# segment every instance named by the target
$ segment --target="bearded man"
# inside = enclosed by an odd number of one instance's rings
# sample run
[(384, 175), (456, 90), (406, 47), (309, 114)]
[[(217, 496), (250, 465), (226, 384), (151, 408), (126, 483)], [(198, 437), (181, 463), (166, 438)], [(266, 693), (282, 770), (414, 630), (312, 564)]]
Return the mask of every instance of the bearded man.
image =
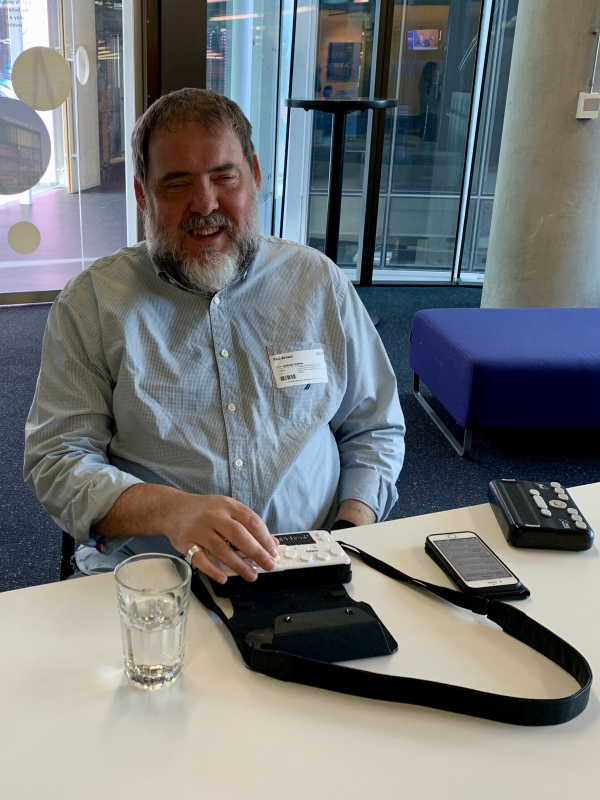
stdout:
[(136, 199), (144, 217), (146, 241), (98, 261), (68, 283), (51, 308), (44, 340), (40, 376), (26, 427), (25, 479), (58, 525), (78, 541), (77, 565), (85, 575), (108, 570), (133, 553), (155, 551), (187, 555), (194, 565), (217, 581), (227, 580), (216, 558), (250, 581), (256, 572), (236, 551), (240, 551), (268, 571), (277, 559), (277, 533), (365, 524), (385, 519), (397, 497), (395, 483), (402, 465), (404, 426), (393, 373), (382, 344), (350, 282), (332, 262), (313, 249), (259, 234), (257, 199), (262, 180), (249, 123), (234, 102), (200, 89), (186, 89), (163, 96), (138, 120), (132, 138)]

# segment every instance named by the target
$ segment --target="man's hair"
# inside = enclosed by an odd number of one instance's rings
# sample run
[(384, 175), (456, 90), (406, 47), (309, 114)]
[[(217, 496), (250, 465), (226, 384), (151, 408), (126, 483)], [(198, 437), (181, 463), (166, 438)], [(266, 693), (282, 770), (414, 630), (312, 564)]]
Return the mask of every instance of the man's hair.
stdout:
[(207, 90), (195, 88), (186, 88), (164, 95), (154, 102), (136, 122), (132, 136), (132, 147), (134, 174), (141, 184), (145, 187), (147, 179), (149, 142), (153, 133), (160, 130), (174, 131), (186, 124), (197, 125), (211, 135), (217, 137), (228, 129), (233, 130), (239, 140), (243, 153), (253, 173), (254, 148), (251, 136), (253, 128), (237, 104), (228, 98)]

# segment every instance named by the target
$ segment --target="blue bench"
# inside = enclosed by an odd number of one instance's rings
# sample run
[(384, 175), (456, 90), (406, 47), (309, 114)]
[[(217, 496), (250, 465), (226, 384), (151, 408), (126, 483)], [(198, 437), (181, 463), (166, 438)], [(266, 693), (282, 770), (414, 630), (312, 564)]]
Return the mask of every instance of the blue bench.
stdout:
[[(600, 428), (600, 308), (556, 308), (460, 309), (434, 309), (417, 312), (413, 319), (409, 352), (410, 365), (414, 374), (414, 395), (461, 456), (469, 453), (473, 430), (499, 428)], [(465, 432), (462, 443), (453, 435), (420, 392), (421, 380)]]

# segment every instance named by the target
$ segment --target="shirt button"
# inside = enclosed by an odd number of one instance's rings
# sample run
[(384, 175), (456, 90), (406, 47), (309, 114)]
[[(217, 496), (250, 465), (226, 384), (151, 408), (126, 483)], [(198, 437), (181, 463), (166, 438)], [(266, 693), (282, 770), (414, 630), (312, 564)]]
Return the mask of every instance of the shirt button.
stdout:
[(219, 297), (217, 296), (215, 296), (213, 301), (216, 306), (217, 304), (217, 307), (220, 303), (221, 302)]
[(239, 458), (234, 461), (234, 464), (236, 468), (240, 468), (243, 466), (243, 462), (241, 458), (240, 460)]
[(222, 357), (226, 358), (230, 355), (229, 354), (228, 350), (224, 349), (223, 348), (220, 352), (220, 354)]
[(234, 403), (230, 403), (227, 407), (230, 412), (235, 412), (236, 408), (236, 406)]

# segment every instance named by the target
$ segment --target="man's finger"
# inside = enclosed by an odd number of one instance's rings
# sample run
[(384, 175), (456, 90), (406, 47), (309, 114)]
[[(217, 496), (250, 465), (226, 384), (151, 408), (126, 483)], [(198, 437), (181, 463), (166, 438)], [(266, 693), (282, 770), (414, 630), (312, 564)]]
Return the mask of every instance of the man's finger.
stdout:
[(204, 550), (200, 550), (193, 556), (190, 563), (195, 567), (218, 583), (225, 584), (227, 580), (227, 578), (223, 571), (208, 557)]
[[(253, 581), (257, 578), (256, 567), (247, 561), (242, 556), (244, 552), (239, 552), (231, 546), (222, 537), (218, 537), (218, 540), (207, 547), (207, 552), (222, 564), (228, 567), (247, 581)], [(273, 559), (270, 564), (274, 564)]]
[(278, 551), (277, 548), (279, 544), (270, 533), (265, 523), (257, 514), (247, 507), (240, 503), (236, 509), (236, 513), (232, 515), (235, 520), (240, 523), (257, 542), (276, 559)]
[[(211, 543), (210, 552), (240, 574), (238, 567), (244, 565), (243, 561), (226, 542), (230, 542), (233, 547), (244, 555), (256, 562), (259, 566), (266, 570), (270, 570), (274, 567), (276, 552), (272, 556), (243, 525), (235, 520), (230, 519), (219, 532), (221, 536), (220, 542)], [(271, 535), (268, 536), (269, 548), (271, 548)], [(231, 559), (231, 553), (235, 557), (233, 563), (227, 559)], [(244, 577), (248, 574), (245, 570)]]

